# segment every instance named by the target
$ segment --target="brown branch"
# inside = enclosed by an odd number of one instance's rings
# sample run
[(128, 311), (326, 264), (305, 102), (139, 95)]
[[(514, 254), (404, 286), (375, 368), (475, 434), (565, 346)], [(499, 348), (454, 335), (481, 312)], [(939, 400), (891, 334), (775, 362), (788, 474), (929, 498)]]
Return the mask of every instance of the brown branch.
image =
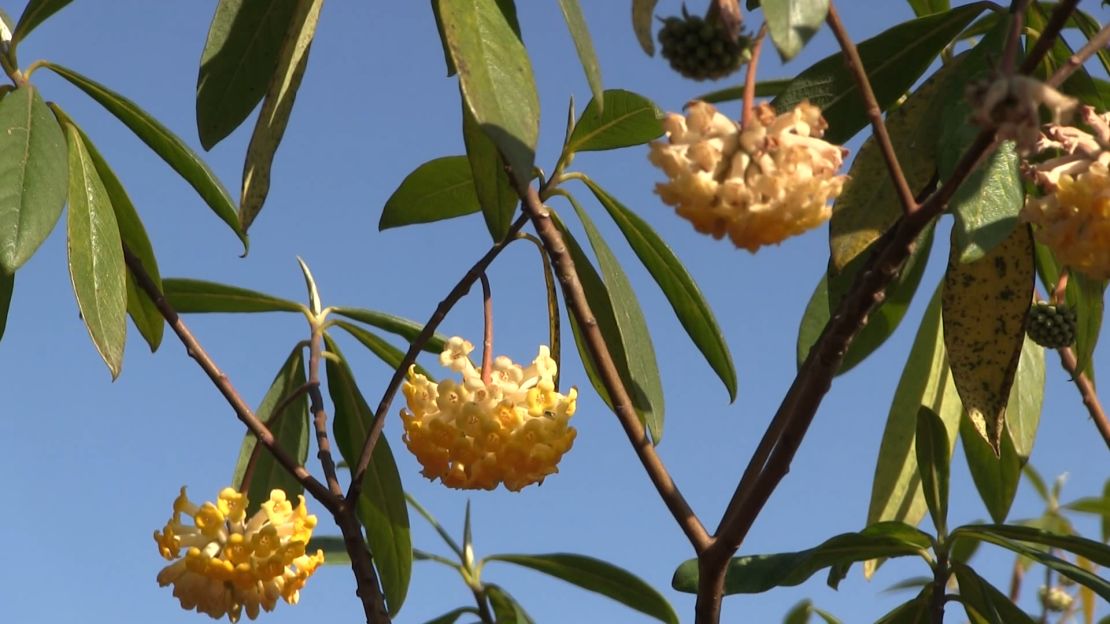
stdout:
[(522, 198), (525, 213), (530, 217), (538, 235), (552, 261), (562, 287), (568, 311), (577, 320), (590, 355), (608, 395), (612, 399), (614, 411), (632, 444), (633, 448), (661, 497), (697, 553), (703, 552), (711, 544), (711, 539), (700, 521), (678, 489), (648, 437), (633, 408), (633, 402), (618, 373), (595, 318), (590, 308), (573, 262), (560, 233), (535, 189), (529, 186)]
[(1070, 374), (1095, 425), (1108, 447), (1110, 449), (1110, 421), (1103, 410), (1094, 385), (1086, 373), (1077, 371), (1077, 360), (1073, 351), (1069, 346), (1057, 350), (1060, 357), (1063, 368)]
[(753, 120), (753, 108), (757, 79), (757, 69), (763, 45), (767, 31), (768, 26), (764, 22), (754, 40), (751, 50), (751, 58), (749, 58), (743, 94), (741, 122), (742, 128), (748, 128)]
[(1055, 88), (1061, 85), (1092, 56), (1110, 44), (1110, 24), (1107, 24), (1078, 51), (1068, 58), (1067, 62), (1059, 68), (1049, 79), (1046, 84)]
[(391, 620), (380, 589), (376, 572), (372, 564), (371, 555), (366, 545), (363, 535), (363, 528), (355, 513), (355, 505), (349, 505), (344, 499), (339, 499), (338, 510), (333, 516), (341, 532), (346, 549), (350, 556), (352, 569), (356, 582), (356, 594), (362, 603), (365, 616), (368, 624), (389, 624)]
[(471, 268), (439, 304), (420, 333), (412, 342), (401, 363), (395, 371), (385, 391), (377, 409), (371, 428), (364, 442), (357, 464), (352, 467), (352, 478), (345, 498), (348, 504), (354, 505), (361, 492), (363, 478), (368, 468), (374, 448), (380, 436), (392, 400), (411, 366), (422, 348), (433, 335), (436, 329), (457, 301), (467, 294), (473, 284), (503, 249), (511, 242), (516, 239), (516, 235), (528, 221), (527, 215), (522, 215), (513, 223), (504, 239), (494, 244)]
[(493, 355), (493, 328), (492, 297), (490, 285), (487, 275), (483, 270), (480, 279), (483, 296), (483, 318), (484, 322), (483, 335), (483, 346), (481, 376), (482, 382), (488, 385), (491, 379)]
[(1020, 74), (1030, 75), (1055, 43), (1056, 39), (1078, 4), (1079, 0), (1061, 0), (1056, 6), (1037, 41), (1021, 66)]
[(998, 67), (998, 72), (1003, 75), (1012, 75), (1015, 64), (1024, 27), (1024, 18), (1029, 0), (1016, 0), (1011, 3), (1010, 12), (1011, 18), (1001, 61)]
[(317, 446), (317, 457), (321, 464), (329, 489), (336, 498), (342, 498), (344, 494), (338, 480), (336, 467), (330, 446), (330, 442), (327, 431), (327, 416), (320, 387), (320, 377), (319, 370), (322, 351), (323, 333), (321, 325), (314, 319), (312, 323), (312, 329), (310, 341), (309, 370), (309, 377), (306, 385), (310, 400)]
[(142, 261), (124, 244), (123, 250), (126, 263), (135, 279), (136, 285), (148, 295), (171, 328), (185, 347), (188, 355), (197, 362), (232, 408), (238, 418), (266, 449), (270, 451), (280, 465), (296, 478), (312, 496), (334, 514), (338, 501), (323, 484), (310, 474), (306, 468), (279, 446), (273, 434), (267, 426), (259, 420), (234, 387), (226, 375), (222, 372), (195, 338), (142, 265)]
[(881, 108), (877, 101), (856, 46), (848, 34), (836, 10), (834, 3), (830, 1), (826, 21), (842, 49), (845, 63), (853, 76), (864, 102), (865, 111), (871, 123), (874, 138), (879, 147), (902, 206), (904, 214), (909, 214), (916, 210), (918, 205), (902, 170), (884, 122)]

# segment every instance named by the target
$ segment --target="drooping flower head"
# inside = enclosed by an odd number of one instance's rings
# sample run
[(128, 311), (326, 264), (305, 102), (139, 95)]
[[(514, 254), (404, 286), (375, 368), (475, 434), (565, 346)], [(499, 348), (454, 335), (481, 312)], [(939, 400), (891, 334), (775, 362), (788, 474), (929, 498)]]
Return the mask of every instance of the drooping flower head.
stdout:
[(299, 591), (325, 558), (321, 549), (311, 556), (304, 551), (318, 520), (316, 516), (307, 514), (304, 496), (295, 507), (281, 489), (272, 490), (270, 498), (250, 519), (246, 519), (247, 497), (233, 488), (222, 489), (215, 503), (207, 502), (199, 506), (189, 500), (183, 486), (173, 506), (173, 515), (161, 532), (153, 533), (161, 555), (172, 563), (161, 570), (156, 578), (160, 586), (174, 585), (173, 594), (186, 610), (195, 610), (216, 619), (227, 615), (231, 622), (238, 622), (244, 609), (249, 619), (256, 619), (261, 609), (272, 612), (279, 597), (292, 605), (299, 601)]
[(449, 379), (434, 383), (411, 367), (403, 388), (408, 407), (401, 412), (405, 432), (404, 442), (423, 466), (422, 474), (455, 489), (494, 489), (502, 482), (510, 491), (517, 491), (558, 471), (557, 464), (573, 443), (577, 431), (567, 425), (576, 408), (577, 391), (572, 387), (566, 395), (555, 390), (554, 379), (558, 368), (546, 346), (540, 346), (538, 355), (530, 366), (522, 367), (504, 356), (494, 358), (489, 383), (485, 382), (469, 356), (474, 346), (461, 338), (452, 337), (439, 358), (442, 365), (462, 375), (461, 382)]
[(670, 180), (655, 186), (663, 202), (674, 207), (677, 213), (691, 222), (697, 230), (719, 239), (727, 234), (735, 245), (753, 252), (768, 244), (777, 244), (788, 237), (802, 233), (828, 220), (832, 212), (827, 202), (839, 195), (847, 176), (836, 175), (843, 162), (844, 150), (821, 139), (827, 125), (817, 107), (805, 102), (778, 116), (768, 104), (756, 106), (751, 124), (744, 128), (717, 111), (712, 104), (696, 101), (688, 105), (686, 115), (669, 113), (663, 123), (668, 140), (652, 142), (649, 160), (664, 171)]
[(1080, 117), (1089, 130), (1056, 124), (1046, 124), (1037, 145), (1038, 153), (1058, 154), (1039, 164), (1026, 166), (1025, 172), (1043, 191), (1042, 197), (1028, 196), (1020, 217), (1025, 221), (1034, 224), (1037, 239), (1051, 248), (1059, 262), (1097, 279), (1110, 279), (1110, 113), (1097, 114), (1089, 105), (1078, 108)]

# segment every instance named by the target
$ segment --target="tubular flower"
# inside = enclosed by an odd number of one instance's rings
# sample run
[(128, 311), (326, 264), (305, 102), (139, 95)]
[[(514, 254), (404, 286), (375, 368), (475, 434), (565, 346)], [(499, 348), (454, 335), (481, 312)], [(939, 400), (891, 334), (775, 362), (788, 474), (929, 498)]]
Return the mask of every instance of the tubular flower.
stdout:
[(1080, 128), (1050, 124), (1046, 126), (1038, 144), (1038, 152), (1050, 151), (1062, 154), (1035, 165), (1026, 166), (1025, 173), (1034, 180), (1044, 193), (1041, 197), (1028, 196), (1021, 215), (1024, 221), (1034, 224), (1037, 239), (1051, 248), (1059, 261), (1096, 279), (1110, 279), (1110, 113), (1096, 114), (1090, 106), (1082, 106), (1079, 115), (1092, 132), (1088, 133)]
[(232, 488), (223, 488), (215, 503), (207, 502), (199, 506), (190, 501), (183, 486), (173, 506), (173, 515), (161, 532), (153, 533), (161, 555), (172, 563), (161, 570), (156, 578), (160, 586), (174, 585), (173, 593), (184, 609), (197, 611), (218, 620), (226, 614), (231, 622), (238, 622), (244, 609), (249, 619), (256, 619), (261, 609), (272, 612), (279, 597), (294, 605), (299, 601), (299, 591), (325, 559), (321, 549), (311, 556), (304, 551), (318, 520), (316, 516), (307, 514), (304, 496), (298, 496), (299, 502), (295, 508), (282, 490), (275, 489), (259, 511), (247, 520), (245, 511), (248, 504), (245, 495)]
[(699, 231), (720, 239), (727, 233), (734, 244), (752, 252), (816, 227), (832, 216), (828, 202), (839, 195), (847, 176), (836, 176), (846, 151), (821, 139), (827, 125), (817, 107), (805, 102), (778, 116), (768, 104), (756, 106), (750, 127), (741, 127), (708, 103), (696, 101), (687, 106), (687, 115), (669, 113), (663, 123), (668, 140), (652, 142), (649, 160), (667, 174), (669, 181), (656, 184), (656, 193)]
[(494, 489), (502, 482), (510, 491), (518, 491), (556, 472), (559, 460), (572, 446), (577, 431), (567, 425), (576, 408), (577, 389), (573, 388), (565, 395), (555, 390), (554, 378), (558, 368), (546, 346), (540, 346), (538, 355), (529, 367), (522, 367), (503, 355), (493, 360), (491, 377), (487, 383), (468, 357), (474, 345), (458, 337), (452, 337), (439, 358), (442, 365), (462, 375), (461, 383), (450, 379), (435, 383), (411, 367), (403, 387), (408, 406), (401, 413), (405, 431), (404, 441), (423, 466), (422, 474), (430, 479), (439, 478), (444, 485), (458, 489)]

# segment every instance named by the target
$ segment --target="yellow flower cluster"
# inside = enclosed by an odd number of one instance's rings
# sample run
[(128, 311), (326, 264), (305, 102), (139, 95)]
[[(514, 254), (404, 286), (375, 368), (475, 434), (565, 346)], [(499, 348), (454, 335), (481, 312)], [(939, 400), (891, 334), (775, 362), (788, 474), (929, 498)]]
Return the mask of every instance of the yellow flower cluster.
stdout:
[(741, 127), (708, 103), (696, 101), (687, 106), (687, 115), (669, 113), (663, 123), (668, 140), (652, 142), (649, 160), (664, 171), (670, 180), (655, 187), (663, 202), (676, 208), (676, 213), (692, 222), (697, 230), (720, 239), (727, 233), (735, 245), (754, 252), (764, 245), (780, 243), (784, 239), (816, 227), (832, 216), (828, 201), (840, 195), (846, 176), (836, 175), (843, 162), (844, 150), (821, 139), (827, 125), (817, 107), (805, 102), (778, 116), (768, 104), (757, 105), (749, 127)]
[(557, 391), (553, 382), (558, 368), (546, 346), (541, 346), (533, 363), (525, 369), (504, 356), (493, 359), (490, 379), (486, 382), (469, 358), (474, 345), (458, 337), (452, 337), (440, 357), (441, 364), (462, 375), (461, 383), (449, 379), (434, 383), (411, 367), (403, 389), (408, 405), (401, 413), (404, 424), (406, 445), (423, 466), (422, 474), (430, 479), (438, 478), (449, 488), (494, 490), (500, 483), (513, 492), (535, 483), (542, 483), (545, 477), (556, 472), (559, 460), (572, 446), (577, 431), (567, 425), (576, 408), (577, 391), (573, 387), (565, 396)]
[(1051, 248), (1059, 261), (1096, 279), (1110, 279), (1110, 113), (1096, 114), (1090, 106), (1080, 107), (1080, 116), (1091, 133), (1078, 128), (1053, 124), (1046, 126), (1037, 149), (1042, 152), (1051, 150), (1062, 154), (1037, 165), (1026, 167), (1026, 174), (1033, 178), (1044, 192), (1042, 197), (1027, 197), (1021, 219), (1034, 224), (1038, 240)]
[[(156, 579), (160, 586), (174, 585), (173, 593), (184, 609), (197, 611), (218, 620), (226, 614), (231, 622), (238, 622), (244, 609), (249, 619), (255, 619), (261, 610), (272, 611), (279, 596), (291, 605), (299, 601), (299, 591), (324, 560), (324, 553), (318, 550), (314, 555), (306, 554), (305, 549), (317, 521), (316, 515), (307, 515), (304, 496), (294, 508), (282, 490), (273, 489), (269, 500), (248, 520), (245, 513), (248, 503), (246, 496), (232, 488), (225, 488), (220, 492), (216, 503), (207, 502), (199, 506), (190, 501), (183, 486), (173, 506), (173, 515), (161, 532), (153, 533), (161, 555), (172, 563), (161, 570)], [(186, 515), (192, 522), (182, 522)]]

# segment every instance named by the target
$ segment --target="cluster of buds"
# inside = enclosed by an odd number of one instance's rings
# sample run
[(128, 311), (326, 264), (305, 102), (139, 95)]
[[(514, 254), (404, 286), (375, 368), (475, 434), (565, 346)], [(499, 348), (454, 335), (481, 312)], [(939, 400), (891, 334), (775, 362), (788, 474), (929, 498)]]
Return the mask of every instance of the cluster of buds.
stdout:
[(1090, 106), (1080, 106), (1079, 117), (1088, 130), (1054, 123), (1045, 126), (1035, 147), (1038, 153), (1053, 156), (1038, 164), (1028, 164), (1024, 171), (1044, 193), (1041, 197), (1028, 197), (1020, 217), (1025, 221), (1034, 224), (1038, 240), (1051, 248), (1061, 263), (1096, 279), (1110, 279), (1110, 160), (1110, 113), (1097, 114)]
[(652, 142), (649, 160), (667, 174), (669, 181), (655, 185), (660, 198), (699, 231), (719, 239), (727, 234), (735, 245), (754, 252), (764, 245), (773, 244), (822, 224), (832, 215), (828, 202), (839, 195), (847, 176), (837, 175), (846, 151), (821, 139), (827, 124), (817, 107), (805, 102), (778, 116), (767, 103), (754, 108), (751, 122), (742, 127), (705, 102), (695, 101), (688, 106), (686, 116), (670, 113), (663, 122), (668, 140)]
[(250, 519), (246, 518), (247, 497), (233, 488), (222, 489), (215, 503), (207, 502), (199, 506), (190, 501), (183, 486), (173, 506), (173, 515), (161, 532), (155, 532), (154, 537), (161, 555), (172, 563), (161, 570), (156, 579), (161, 586), (174, 585), (173, 593), (184, 609), (206, 614), (215, 619), (228, 615), (230, 622), (238, 622), (244, 609), (249, 619), (255, 619), (261, 610), (272, 611), (279, 597), (292, 605), (299, 601), (299, 591), (325, 559), (321, 550), (310, 556), (305, 550), (317, 521), (316, 516), (307, 514), (304, 496), (294, 508), (282, 490), (274, 489), (270, 497)]
[(422, 474), (451, 488), (492, 490), (502, 483), (513, 492), (535, 483), (542, 483), (545, 477), (558, 471), (557, 464), (573, 443), (577, 431), (567, 425), (576, 408), (577, 390), (573, 388), (565, 395), (556, 391), (554, 382), (557, 366), (546, 346), (541, 346), (533, 364), (524, 368), (503, 355), (494, 359), (489, 379), (485, 380), (468, 356), (475, 347), (469, 342), (455, 336), (449, 340), (440, 358), (441, 364), (463, 376), (461, 382), (446, 380), (436, 383), (411, 368), (403, 389), (408, 404), (401, 414), (404, 424), (406, 445), (423, 466)]

